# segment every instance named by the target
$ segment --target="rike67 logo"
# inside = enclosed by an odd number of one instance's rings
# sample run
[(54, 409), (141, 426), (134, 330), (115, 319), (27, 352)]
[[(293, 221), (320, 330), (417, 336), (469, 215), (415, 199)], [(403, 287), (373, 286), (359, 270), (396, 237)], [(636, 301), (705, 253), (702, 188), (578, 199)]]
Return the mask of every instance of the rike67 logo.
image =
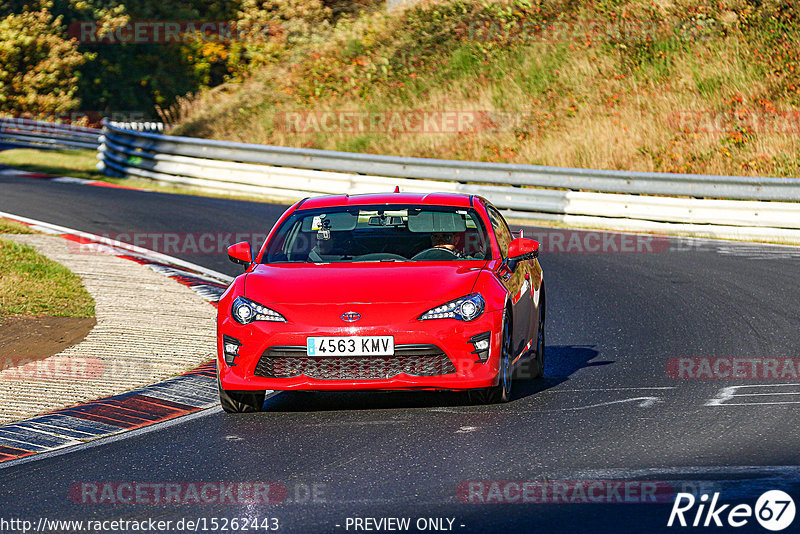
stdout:
[(672, 507), (667, 526), (694, 527), (724, 526), (739, 527), (746, 525), (755, 517), (756, 521), (764, 528), (771, 531), (782, 531), (793, 523), (796, 512), (795, 504), (791, 496), (782, 491), (772, 490), (764, 493), (757, 500), (754, 508), (747, 504), (717, 504), (721, 493), (714, 493), (709, 503), (709, 495), (704, 494), (698, 499), (690, 493), (678, 493)]

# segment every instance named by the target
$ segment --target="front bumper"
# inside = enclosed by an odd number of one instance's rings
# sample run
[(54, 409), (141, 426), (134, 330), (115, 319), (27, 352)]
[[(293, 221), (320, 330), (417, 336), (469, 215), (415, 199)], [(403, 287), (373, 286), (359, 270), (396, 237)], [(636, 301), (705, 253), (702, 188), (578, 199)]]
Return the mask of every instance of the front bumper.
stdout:
[[(218, 368), (222, 388), (231, 391), (264, 390), (294, 390), (317, 391), (350, 390), (460, 390), (495, 386), (498, 380), (502, 311), (491, 311), (470, 322), (464, 322), (453, 319), (442, 319), (410, 322), (401, 324), (330, 327), (317, 327), (287, 323), (255, 322), (244, 326), (221, 314), (218, 321)], [(305, 347), (308, 336), (381, 336), (392, 335), (397, 348), (396, 355), (400, 355), (400, 347), (425, 345), (439, 347), (453, 365), (447, 366), (448, 374), (417, 376), (422, 365), (414, 365), (413, 356), (403, 356), (406, 368), (413, 374), (402, 372), (394, 374), (399, 368), (389, 363), (393, 375), (387, 378), (339, 379), (311, 377), (303, 374), (289, 378), (262, 377), (264, 366), (255, 371), (265, 353), (276, 347)], [(486, 362), (479, 362), (469, 338), (490, 331), (490, 354)], [(223, 336), (229, 336), (241, 342), (233, 367), (225, 363), (223, 351)], [(369, 358), (390, 359), (393, 357), (362, 357)]]

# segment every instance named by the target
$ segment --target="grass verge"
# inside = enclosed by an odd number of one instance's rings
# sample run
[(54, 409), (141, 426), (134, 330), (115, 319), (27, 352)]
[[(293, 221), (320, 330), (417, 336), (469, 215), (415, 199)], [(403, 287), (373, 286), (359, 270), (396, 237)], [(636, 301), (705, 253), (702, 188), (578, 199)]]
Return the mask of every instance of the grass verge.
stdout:
[[(80, 278), (65, 267), (36, 252), (32, 247), (0, 238), (0, 318), (15, 315), (64, 317), (94, 317), (94, 300), (83, 286)], [(19, 228), (17, 223), (0, 219), (0, 235), (11, 233), (31, 233), (27, 227)]]
[(279, 200), (233, 192), (229, 193), (219, 193), (183, 186), (168, 185), (145, 179), (108, 177), (95, 168), (97, 162), (96, 153), (90, 150), (56, 150), (34, 149), (12, 149), (0, 152), (0, 165), (6, 165), (23, 171), (49, 174), (55, 176), (66, 176), (105, 182), (112, 184), (154, 192), (246, 200), (261, 201)]
[(62, 176), (67, 176), (91, 180), (102, 180), (106, 178), (103, 174), (96, 170), (97, 161), (95, 152), (91, 150), (51, 150), (29, 149), (11, 149), (0, 152), (0, 164), (29, 172), (34, 172)]
[(31, 234), (38, 233), (28, 226), (18, 222), (3, 218), (0, 218), (0, 234)]

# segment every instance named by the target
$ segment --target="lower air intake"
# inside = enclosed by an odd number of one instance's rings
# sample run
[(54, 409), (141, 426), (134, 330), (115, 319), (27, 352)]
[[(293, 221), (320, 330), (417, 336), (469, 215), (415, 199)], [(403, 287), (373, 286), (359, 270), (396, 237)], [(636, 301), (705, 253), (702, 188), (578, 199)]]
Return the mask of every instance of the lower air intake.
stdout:
[(436, 376), (456, 373), (454, 365), (442, 350), (433, 345), (397, 345), (394, 356), (321, 357), (307, 357), (305, 347), (272, 347), (263, 354), (255, 370), (255, 376), (271, 378), (291, 378), (301, 376), (323, 380), (366, 380), (387, 379), (402, 374), (413, 376)]

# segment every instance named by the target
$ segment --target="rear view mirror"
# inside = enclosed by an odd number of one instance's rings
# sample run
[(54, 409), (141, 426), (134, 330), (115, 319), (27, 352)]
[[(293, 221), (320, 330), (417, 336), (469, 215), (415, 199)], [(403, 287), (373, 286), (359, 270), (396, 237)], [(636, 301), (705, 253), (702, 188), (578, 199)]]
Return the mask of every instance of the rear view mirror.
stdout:
[(251, 244), (245, 241), (237, 243), (228, 247), (227, 250), (230, 261), (242, 265), (246, 268), (253, 263)]

